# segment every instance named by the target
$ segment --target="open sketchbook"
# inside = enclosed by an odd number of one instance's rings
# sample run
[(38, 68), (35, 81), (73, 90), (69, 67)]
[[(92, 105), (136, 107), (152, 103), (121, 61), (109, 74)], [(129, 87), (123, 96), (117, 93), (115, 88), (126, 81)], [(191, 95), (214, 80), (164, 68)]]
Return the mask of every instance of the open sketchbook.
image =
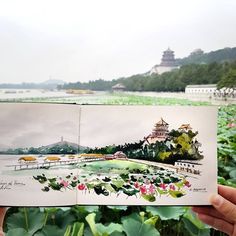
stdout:
[(93, 205), (207, 205), (209, 195), (217, 191), (216, 136), (217, 111), (215, 107), (137, 106), (80, 105), (0, 103), (0, 206), (56, 206), (80, 204)]

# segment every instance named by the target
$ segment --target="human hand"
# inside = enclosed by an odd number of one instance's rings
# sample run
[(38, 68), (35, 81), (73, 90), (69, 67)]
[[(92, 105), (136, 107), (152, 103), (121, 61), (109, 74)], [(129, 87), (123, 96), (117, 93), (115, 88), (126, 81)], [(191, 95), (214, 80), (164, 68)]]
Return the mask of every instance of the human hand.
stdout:
[(231, 236), (236, 236), (236, 188), (229, 187), (221, 185), (220, 186), (219, 184), (218, 189), (219, 194), (215, 194), (210, 198), (210, 202), (213, 206), (205, 207), (193, 207), (192, 210), (196, 213), (197, 213), (199, 219), (203, 222), (227, 234)]
[(7, 210), (7, 208), (0, 207), (0, 236), (4, 236), (5, 235), (3, 231), (3, 225), (5, 214)]

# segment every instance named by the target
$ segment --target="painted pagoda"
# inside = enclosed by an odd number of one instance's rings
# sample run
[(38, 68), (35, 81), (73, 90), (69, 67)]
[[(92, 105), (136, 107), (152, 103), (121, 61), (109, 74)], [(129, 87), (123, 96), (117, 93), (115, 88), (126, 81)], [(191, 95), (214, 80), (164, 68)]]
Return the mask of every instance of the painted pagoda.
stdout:
[(183, 124), (177, 129), (181, 132), (189, 132), (187, 131), (192, 130), (192, 126), (191, 128), (190, 124)]
[(161, 120), (156, 123), (153, 130), (151, 134), (144, 138), (147, 143), (149, 144), (158, 142), (165, 141), (168, 136), (169, 130), (168, 131), (169, 124), (161, 118)]

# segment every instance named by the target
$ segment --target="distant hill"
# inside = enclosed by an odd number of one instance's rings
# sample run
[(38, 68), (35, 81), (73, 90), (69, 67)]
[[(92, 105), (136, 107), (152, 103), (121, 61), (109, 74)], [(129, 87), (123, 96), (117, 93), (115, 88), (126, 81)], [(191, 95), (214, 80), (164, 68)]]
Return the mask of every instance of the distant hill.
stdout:
[(221, 49), (214, 51), (210, 51), (212, 52), (205, 53), (200, 49), (198, 49), (194, 51), (187, 57), (181, 59), (181, 58), (176, 59), (177, 64), (181, 66), (183, 65), (194, 64), (209, 64), (214, 62), (221, 63), (228, 61), (228, 62), (235, 61), (236, 59), (236, 47), (231, 48), (227, 47), (228, 48)]
[(50, 79), (40, 83), (25, 83), (25, 82), (17, 84), (6, 83), (0, 84), (0, 88), (9, 89), (56, 89), (57, 87), (57, 86), (65, 84), (65, 82), (61, 80)]
[(50, 79), (48, 80), (47, 80), (40, 84), (45, 84), (50, 85), (54, 84), (55, 85), (61, 85), (65, 83), (66, 82), (62, 80)]

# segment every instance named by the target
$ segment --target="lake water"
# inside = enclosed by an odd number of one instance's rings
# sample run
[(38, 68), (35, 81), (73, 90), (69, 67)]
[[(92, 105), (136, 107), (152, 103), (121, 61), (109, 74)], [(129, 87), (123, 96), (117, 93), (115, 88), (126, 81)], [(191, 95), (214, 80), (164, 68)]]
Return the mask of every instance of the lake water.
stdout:
[[(103, 104), (105, 101), (109, 101), (116, 93), (112, 93), (108, 91), (96, 91), (92, 94), (83, 94), (79, 95), (73, 94), (69, 94), (62, 90), (61, 91), (57, 90), (49, 91), (51, 90), (35, 89), (0, 89), (0, 101), (6, 101), (18, 99), (39, 99), (42, 98), (44, 102), (46, 98), (53, 102), (53, 99), (58, 99), (63, 100), (70, 103), (79, 99), (84, 99), (85, 103)], [(167, 98), (187, 99), (191, 101), (196, 101), (209, 102), (215, 105), (236, 104), (236, 99), (229, 99), (225, 101), (221, 99), (216, 99), (208, 94), (187, 94), (183, 92), (142, 92), (123, 92), (124, 95), (132, 95), (152, 97)], [(119, 94), (116, 96), (119, 97)]]
[(68, 97), (73, 95), (69, 94), (68, 94), (64, 91), (56, 91), (58, 90), (53, 91), (37, 89), (0, 89), (0, 99), (8, 99), (27, 98), (34, 98), (57, 97)]

